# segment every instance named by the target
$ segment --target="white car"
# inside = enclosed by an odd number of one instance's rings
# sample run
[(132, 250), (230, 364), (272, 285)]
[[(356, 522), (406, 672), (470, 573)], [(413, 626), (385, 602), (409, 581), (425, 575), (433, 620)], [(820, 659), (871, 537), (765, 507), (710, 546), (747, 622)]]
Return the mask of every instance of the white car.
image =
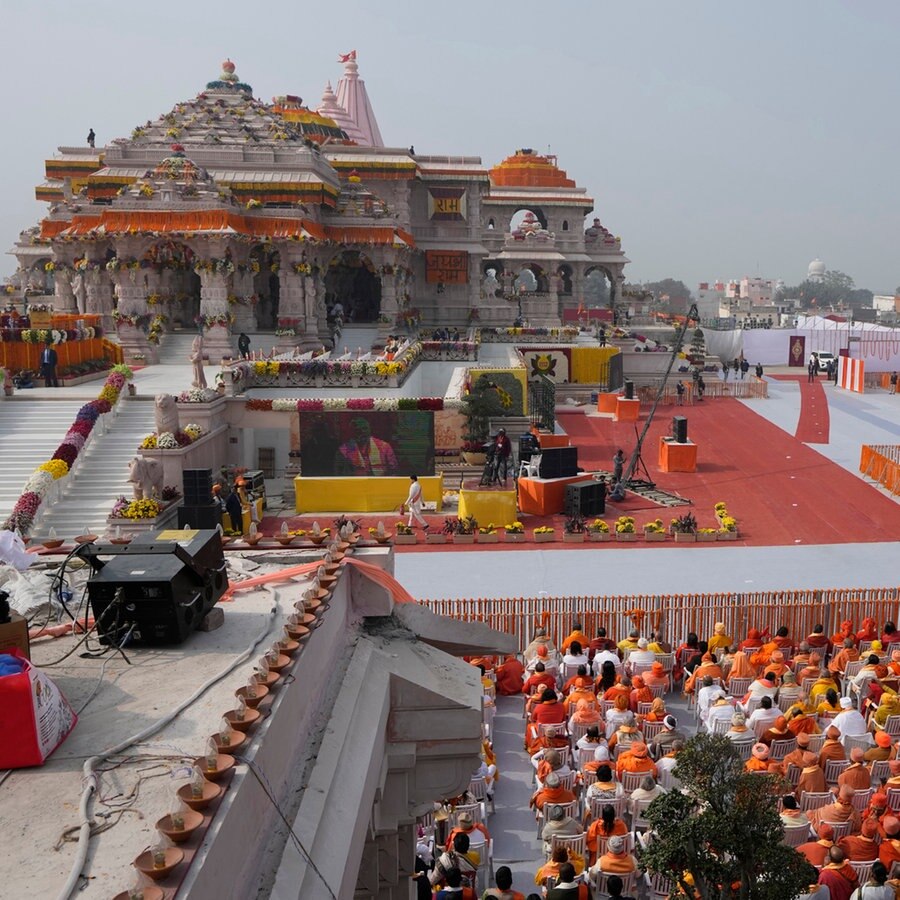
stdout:
[(825, 370), (831, 362), (836, 360), (835, 354), (828, 352), (818, 352), (817, 355), (820, 369)]

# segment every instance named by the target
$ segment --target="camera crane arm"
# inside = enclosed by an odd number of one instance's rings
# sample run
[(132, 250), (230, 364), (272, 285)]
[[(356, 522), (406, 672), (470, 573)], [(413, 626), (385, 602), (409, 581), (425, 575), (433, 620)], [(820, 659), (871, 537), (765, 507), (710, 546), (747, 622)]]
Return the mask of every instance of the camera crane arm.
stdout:
[(678, 334), (666, 369), (661, 381), (651, 409), (622, 477), (623, 484), (628, 485), (632, 479), (635, 471), (641, 459), (641, 451), (642, 445), (651, 425), (659, 403), (666, 388), (668, 379), (678, 355), (682, 350), (687, 329), (692, 321), (699, 323), (699, 314), (696, 304), (692, 304), (686, 315), (684, 322)]

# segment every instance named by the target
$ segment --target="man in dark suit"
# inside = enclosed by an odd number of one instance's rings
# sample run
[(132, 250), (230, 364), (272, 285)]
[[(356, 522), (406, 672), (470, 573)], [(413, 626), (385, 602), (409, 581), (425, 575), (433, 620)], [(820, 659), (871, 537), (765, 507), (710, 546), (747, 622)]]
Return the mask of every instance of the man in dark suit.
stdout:
[(59, 387), (59, 383), (56, 372), (56, 368), (58, 360), (57, 354), (48, 341), (41, 353), (40, 366), (40, 372), (44, 379), (46, 387)]

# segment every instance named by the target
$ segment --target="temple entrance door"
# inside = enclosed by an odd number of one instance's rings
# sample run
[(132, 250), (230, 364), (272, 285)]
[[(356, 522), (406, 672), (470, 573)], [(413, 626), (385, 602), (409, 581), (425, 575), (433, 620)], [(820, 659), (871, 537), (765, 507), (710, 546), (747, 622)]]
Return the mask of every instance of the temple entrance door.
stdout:
[(191, 248), (177, 241), (163, 240), (152, 245), (143, 256), (142, 263), (148, 263), (158, 277), (150, 292), (158, 295), (158, 305), (150, 310), (151, 314), (158, 313), (168, 317), (167, 331), (177, 326), (193, 329), (200, 312), (201, 279), (194, 270), (194, 254)]
[(276, 330), (278, 323), (280, 288), (280, 253), (261, 244), (251, 250), (250, 261), (255, 270), (254, 279), (254, 293), (258, 296), (257, 315), (257, 327), (261, 330)]
[(373, 263), (364, 255), (357, 251), (347, 250), (335, 257), (329, 265), (325, 278), (325, 301), (330, 319), (335, 305), (340, 302), (345, 322), (362, 323), (369, 323), (377, 321), (380, 311), (381, 295), (381, 281), (376, 272)]

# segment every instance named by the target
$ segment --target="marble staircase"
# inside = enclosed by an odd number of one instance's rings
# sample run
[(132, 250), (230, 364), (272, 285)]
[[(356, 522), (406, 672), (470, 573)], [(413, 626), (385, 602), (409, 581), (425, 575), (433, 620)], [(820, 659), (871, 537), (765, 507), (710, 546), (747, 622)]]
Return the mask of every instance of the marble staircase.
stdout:
[(117, 497), (121, 495), (132, 497), (132, 486), (128, 481), (128, 463), (135, 456), (138, 445), (144, 436), (155, 430), (154, 404), (151, 396), (122, 400), (117, 413), (109, 423), (106, 434), (97, 435), (83, 452), (75, 472), (66, 478), (62, 498), (45, 512), (43, 518), (33, 531), (36, 538), (45, 537), (53, 527), (58, 537), (68, 540), (87, 531), (102, 535), (107, 529), (106, 519)]
[(0, 524), (8, 516), (21, 493), (24, 485), (36, 467), (51, 457), (74, 420), (78, 410), (84, 403), (80, 400), (41, 400), (33, 403), (27, 397), (27, 391), (22, 391), (18, 397), (4, 400), (0, 397), (0, 467), (4, 475), (0, 482)]

